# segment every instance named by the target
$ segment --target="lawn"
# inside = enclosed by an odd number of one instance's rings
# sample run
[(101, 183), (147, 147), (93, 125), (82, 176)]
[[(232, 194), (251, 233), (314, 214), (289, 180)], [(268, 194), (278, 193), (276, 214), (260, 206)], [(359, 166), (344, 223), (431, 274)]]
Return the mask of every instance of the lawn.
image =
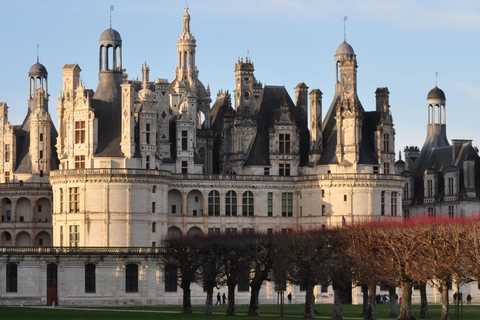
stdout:
[[(49, 307), (41, 308), (19, 307), (0, 307), (0, 319), (50, 319), (48, 320), (64, 319), (72, 320), (77, 319), (87, 319), (92, 320), (99, 319), (103, 320), (114, 319), (133, 319), (137, 320), (148, 319), (172, 319), (177, 320), (188, 319), (192, 320), (197, 319), (224, 319), (226, 306), (214, 306), (213, 310), (215, 314), (208, 316), (203, 316), (203, 306), (197, 306), (193, 307), (194, 313), (190, 315), (180, 315), (180, 307), (176, 306), (131, 306), (129, 307), (89, 308), (66, 309), (60, 308), (53, 309)], [(303, 313), (303, 305), (285, 305), (285, 315), (284, 319), (299, 319)], [(480, 305), (473, 305), (471, 306), (464, 306), (463, 313), (463, 320), (476, 320), (480, 319)], [(264, 315), (256, 319), (270, 319), (278, 314), (276, 305), (264, 305), (260, 307), (260, 312)], [(344, 305), (344, 317), (362, 319), (360, 315), (361, 311), (361, 306)], [(333, 311), (333, 305), (317, 305), (317, 318), (330, 318)], [(394, 319), (389, 317), (389, 305), (378, 305), (376, 315), (378, 319)], [(252, 317), (246, 316), (248, 306), (243, 305), (237, 306), (235, 319), (252, 319)], [(433, 320), (440, 319), (441, 305), (429, 305), (430, 319)], [(412, 305), (412, 314), (418, 319), (420, 306), (418, 305)], [(455, 320), (454, 306), (451, 306), (450, 318)]]

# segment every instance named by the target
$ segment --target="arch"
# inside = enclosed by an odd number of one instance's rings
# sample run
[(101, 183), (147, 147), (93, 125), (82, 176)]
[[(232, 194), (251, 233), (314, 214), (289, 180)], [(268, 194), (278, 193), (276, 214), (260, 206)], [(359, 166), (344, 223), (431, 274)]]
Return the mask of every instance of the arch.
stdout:
[(168, 202), (168, 213), (174, 215), (179, 214), (180, 216), (183, 212), (182, 211), (182, 195), (180, 191), (176, 189), (173, 189), (168, 191), (168, 198), (167, 196)]
[(51, 246), (52, 244), (51, 237), (49, 233), (45, 231), (40, 231), (36, 236), (34, 242), (34, 246)]
[(13, 244), (12, 236), (10, 232), (6, 231), (2, 233), (0, 237), (0, 246), (12, 246)]
[(24, 231), (21, 232), (16, 235), (16, 246), (31, 246), (32, 244), (31, 238), (30, 234)]
[(190, 236), (201, 236), (203, 235), (203, 231), (198, 227), (194, 226), (195, 227), (192, 227), (188, 230), (187, 235)]
[(44, 198), (41, 198), (36, 201), (34, 210), (35, 214), (35, 220), (39, 222), (47, 222), (52, 221), (52, 206), (51, 202), (48, 198), (42, 197)]
[(203, 195), (200, 191), (195, 189), (195, 190), (190, 191), (187, 196), (187, 214), (193, 216), (202, 216), (203, 214)]
[(178, 227), (174, 226), (170, 227), (169, 227), (167, 231), (167, 238), (169, 239), (173, 239), (182, 237), (182, 232)]
[(237, 216), (237, 195), (235, 191), (231, 190), (226, 193), (225, 202), (225, 215), (228, 216)]
[(3, 222), (7, 222), (12, 220), (12, 202), (10, 198), (5, 197), (4, 199), (3, 197), (0, 203), (2, 219), (0, 220)]
[(220, 195), (218, 191), (216, 190), (212, 190), (208, 195), (208, 215), (211, 216), (220, 216)]
[(27, 198), (23, 197), (17, 200), (16, 205), (16, 211), (15, 213), (17, 222), (18, 221), (23, 221), (28, 222), (32, 221), (31, 201)]
[(246, 191), (243, 193), (242, 200), (242, 216), (254, 216), (254, 197), (252, 192), (250, 191)]

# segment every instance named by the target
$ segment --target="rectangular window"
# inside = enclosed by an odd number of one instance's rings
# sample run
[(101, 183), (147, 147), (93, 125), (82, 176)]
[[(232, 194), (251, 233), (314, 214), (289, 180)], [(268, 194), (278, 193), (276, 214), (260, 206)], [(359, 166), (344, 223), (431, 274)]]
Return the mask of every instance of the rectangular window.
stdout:
[(60, 188), (59, 191), (59, 211), (62, 212), (63, 212), (63, 206), (64, 198), (63, 200), (64, 195), (63, 192), (63, 188)]
[(80, 239), (79, 226), (77, 225), (72, 225), (70, 226), (69, 227), (69, 246), (72, 247), (78, 247), (79, 245)]
[(60, 226), (59, 238), (60, 242), (60, 247), (63, 247), (64, 245), (64, 239), (63, 226)]
[(96, 265), (94, 264), (86, 264), (85, 267), (85, 293), (95, 293), (96, 289)]
[(268, 236), (269, 235), (273, 235), (273, 228), (268, 228), (267, 231)]
[(380, 212), (382, 216), (385, 215), (385, 191), (382, 191), (381, 194), (381, 212)]
[(322, 216), (325, 216), (326, 214), (326, 206), (324, 205), (322, 205)]
[(385, 153), (388, 153), (390, 149), (389, 146), (389, 134), (384, 134), (383, 137), (383, 148)]
[(77, 187), (71, 187), (73, 188), (69, 188), (69, 211), (70, 213), (74, 213), (79, 212), (79, 188)]
[(321, 293), (328, 293), (328, 285), (322, 284), (321, 287)]
[(136, 264), (129, 264), (127, 265), (126, 266), (125, 291), (128, 292), (138, 292), (138, 265)]
[(452, 178), (448, 178), (448, 185), (447, 189), (448, 191), (447, 195), (454, 195), (454, 179)]
[(188, 174), (188, 161), (183, 161), (181, 162), (182, 166), (181, 171), (182, 169), (182, 174)]
[(83, 155), (78, 155), (80, 156), (75, 156), (75, 169), (84, 169), (85, 167), (85, 156)]
[(432, 180), (428, 180), (427, 183), (427, 197), (433, 197), (433, 182)]
[(85, 121), (76, 121), (75, 124), (75, 144), (85, 143)]
[(347, 195), (344, 195), (344, 201), (347, 201)]
[(323, 188), (321, 191), (321, 197), (324, 198), (325, 198), (325, 191)]
[(43, 159), (43, 154), (44, 156), (43, 151), (44, 150), (40, 150), (39, 153), (39, 158), (42, 159)]
[(13, 263), (8, 263), (6, 266), (6, 292), (17, 292), (17, 264)]
[(404, 197), (405, 199), (409, 199), (410, 195), (409, 197), (409, 183), (406, 183), (404, 189)]
[(177, 290), (177, 269), (175, 266), (171, 265), (166, 265), (165, 268), (165, 292), (176, 292)]
[(43, 140), (43, 133), (40, 133), (39, 136), (39, 141), (42, 142)]
[(290, 152), (290, 134), (279, 134), (279, 153), (282, 154), (289, 154)]
[(172, 205), (172, 209), (171, 212), (172, 214), (176, 214), (176, 205)]
[(225, 234), (236, 234), (237, 232), (237, 228), (226, 228), (225, 230)]
[(410, 215), (409, 209), (404, 209), (404, 218), (407, 219), (411, 216)]
[(152, 233), (155, 233), (156, 231), (156, 222), (152, 222)]
[(270, 168), (266, 167), (264, 167), (264, 175), (268, 176), (269, 174), (270, 176)]
[(268, 193), (267, 208), (267, 215), (270, 217), (274, 216), (273, 215), (273, 193), (271, 192)]
[(7, 171), (5, 173), (5, 183), (9, 183), (10, 181), (10, 173), (11, 172)]
[(391, 192), (391, 215), (393, 216), (397, 216), (397, 192)]
[(389, 162), (385, 162), (384, 165), (384, 174), (390, 174), (390, 164)]
[(37, 208), (37, 212), (40, 213), (42, 212), (42, 205), (38, 205)]
[(152, 202), (152, 213), (156, 213), (156, 202)]
[(184, 130), (182, 130), (181, 133), (181, 140), (182, 150), (188, 150), (188, 131)]
[(150, 128), (150, 124), (147, 123), (146, 126), (146, 144), (150, 144), (150, 133), (151, 135)]
[(286, 163), (280, 163), (279, 166), (279, 175), (282, 176), (290, 176), (290, 164)]
[(435, 215), (434, 208), (432, 207), (428, 207), (427, 209), (427, 213), (428, 217), (434, 217)]
[(47, 286), (57, 286), (57, 274), (58, 268), (57, 264), (53, 263), (51, 263), (47, 265)]
[(5, 162), (10, 162), (10, 146), (11, 145), (7, 144), (5, 146)]
[(293, 215), (293, 193), (282, 193), (282, 217), (292, 217)]
[(455, 210), (454, 206), (449, 206), (448, 208), (448, 212), (449, 218), (452, 218), (452, 220), (455, 216)]

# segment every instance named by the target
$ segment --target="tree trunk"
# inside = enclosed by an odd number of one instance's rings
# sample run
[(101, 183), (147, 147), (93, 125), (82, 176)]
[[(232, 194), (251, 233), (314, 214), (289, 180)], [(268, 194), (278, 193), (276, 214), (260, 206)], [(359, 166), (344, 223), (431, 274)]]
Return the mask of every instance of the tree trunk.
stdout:
[(420, 318), (422, 319), (426, 319), (430, 318), (429, 314), (427, 296), (426, 287), (426, 283), (420, 285), (420, 295), (421, 299)]
[(449, 315), (449, 298), (448, 296), (449, 292), (448, 288), (447, 281), (442, 280), (441, 282), (440, 280), (441, 285), (439, 289), (440, 289), (442, 297), (442, 309), (441, 320), (450, 320)]
[(258, 284), (252, 282), (251, 285), (251, 293), (249, 309), (247, 315), (252, 316), (259, 316), (259, 302), (258, 304), (259, 293), (261, 286), (261, 282), (259, 286)]
[(412, 282), (407, 280), (403, 280), (400, 285), (402, 292), (402, 298), (400, 306), (400, 316), (396, 319), (399, 320), (410, 320), (415, 319), (415, 318), (411, 316), (411, 296)]
[(335, 281), (333, 285), (334, 293), (334, 310), (332, 318), (332, 320), (343, 320), (343, 286), (335, 284)]
[(227, 284), (228, 288), (228, 298), (226, 315), (229, 316), (235, 316), (235, 288), (237, 284), (236, 282), (234, 283), (229, 283)]
[(368, 285), (368, 301), (366, 313), (364, 319), (367, 320), (375, 320), (375, 301), (376, 285)]
[(361, 285), (361, 289), (363, 294), (363, 307), (361, 315), (364, 316), (366, 315), (368, 307), (368, 286), (364, 285)]
[(390, 317), (397, 317), (398, 314), (397, 309), (397, 300), (396, 287), (391, 285), (389, 288), (390, 304)]
[(314, 289), (314, 285), (310, 284), (309, 283), (306, 287), (306, 291), (305, 306), (303, 318), (306, 319), (313, 319), (315, 318), (314, 301), (313, 293)]
[(207, 283), (206, 290), (207, 293), (205, 305), (204, 315), (210, 315), (212, 314), (213, 304), (213, 296), (214, 286), (209, 286)]
[(192, 313), (191, 294), (190, 286), (190, 282), (184, 282), (186, 281), (182, 282), (183, 295), (182, 314), (190, 314)]

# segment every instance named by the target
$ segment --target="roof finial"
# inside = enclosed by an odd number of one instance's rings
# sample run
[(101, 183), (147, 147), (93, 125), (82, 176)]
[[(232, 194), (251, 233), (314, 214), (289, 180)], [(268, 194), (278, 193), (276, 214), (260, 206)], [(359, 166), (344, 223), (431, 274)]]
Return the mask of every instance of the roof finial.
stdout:
[(435, 72), (435, 84), (437, 88), (438, 73), (439, 72)]
[(38, 49), (40, 45), (40, 44), (37, 43), (37, 63), (39, 63), (39, 49)]
[(348, 16), (344, 16), (344, 20), (343, 18), (344, 24), (344, 42), (346, 42), (346, 21), (348, 20)]
[(112, 11), (114, 11), (114, 5), (110, 5), (110, 28), (112, 28)]

